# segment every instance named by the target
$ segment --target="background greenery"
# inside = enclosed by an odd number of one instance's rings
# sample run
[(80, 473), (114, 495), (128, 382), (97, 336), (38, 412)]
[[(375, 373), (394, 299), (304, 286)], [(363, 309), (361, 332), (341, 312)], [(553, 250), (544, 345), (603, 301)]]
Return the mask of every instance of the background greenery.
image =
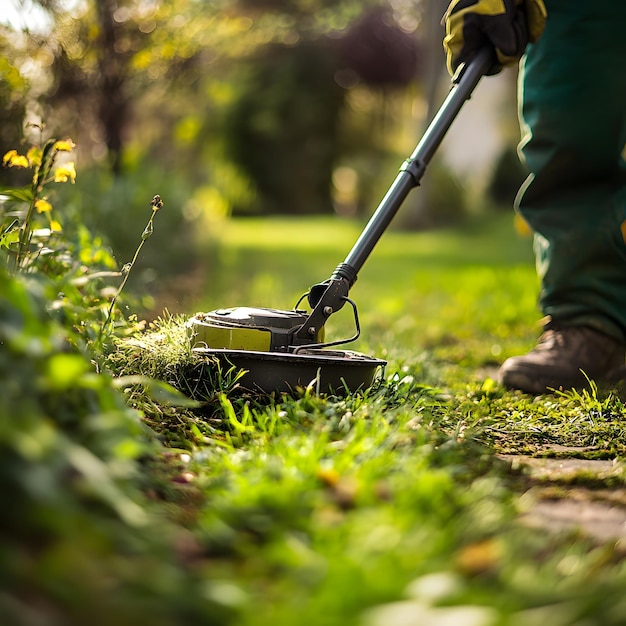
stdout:
[[(66, 263), (93, 243), (84, 232), (78, 249), (64, 230), (54, 247), (66, 261), (61, 270), (34, 256), (29, 271), (13, 276), (0, 269), (1, 473), (7, 513), (3, 518), (0, 613), (3, 623), (20, 625), (134, 623), (147, 620), (156, 624), (338, 624), (373, 625), (437, 623), (480, 624), (558, 623), (623, 624), (623, 554), (619, 540), (595, 541), (574, 531), (539, 533), (519, 518), (541, 494), (542, 485), (496, 457), (496, 452), (542, 454), (551, 446), (580, 446), (589, 455), (620, 460), (624, 456), (623, 405), (616, 393), (595, 390), (538, 399), (504, 391), (491, 379), (501, 358), (533, 343), (535, 281), (528, 240), (519, 238), (509, 216), (495, 214), (455, 230), (417, 233), (392, 232), (374, 253), (353, 292), (362, 312), (364, 335), (358, 346), (390, 361), (382, 378), (371, 390), (342, 397), (317, 397), (309, 393), (264, 397), (240, 393), (233, 373), (212, 370), (187, 352), (183, 318), (165, 316), (145, 328), (117, 314), (114, 335), (106, 332), (104, 345), (94, 342), (110, 278), (75, 281), (86, 265)], [(358, 233), (359, 223), (332, 218), (231, 220), (211, 241), (224, 269), (218, 280), (200, 275), (197, 306), (256, 301), (282, 307), (335, 264), (334, 256)], [(575, 480), (597, 489), (622, 488), (620, 473), (605, 480), (582, 473)], [(552, 483), (551, 498), (567, 495), (567, 484)], [(331, 333), (344, 333), (346, 322), (332, 318)], [(289, 246), (268, 236), (278, 230), (288, 236)], [(295, 245), (295, 233), (309, 233)]]
[[(163, 279), (195, 265), (194, 237), (210, 222), (230, 215), (303, 214), (370, 215), (444, 95), (449, 84), (441, 46), (444, 0), (353, 0), (268, 2), (175, 0), (151, 3), (128, 0), (60, 2), (56, 0), (8, 0), (6, 14), (0, 21), (0, 80), (5, 101), (0, 110), (0, 147), (5, 151), (40, 138), (28, 123), (45, 124), (47, 136), (72, 136), (77, 145), (76, 158), (81, 174), (65, 202), (65, 209), (106, 239), (121, 266), (134, 251), (133, 233), (142, 228), (144, 200), (158, 191), (168, 203), (167, 225), (155, 233), (155, 244), (144, 252), (149, 269), (137, 271), (132, 280), (143, 293), (156, 293)], [(437, 157), (420, 196), (408, 201), (412, 208), (398, 224), (421, 228), (455, 221), (465, 212), (498, 202), (509, 202), (520, 179), (519, 166), (504, 156), (496, 187), (453, 172)], [(516, 140), (516, 119), (512, 96), (499, 120), (509, 157)], [(23, 176), (12, 170), (0, 170), (0, 182), (7, 185), (24, 184)]]

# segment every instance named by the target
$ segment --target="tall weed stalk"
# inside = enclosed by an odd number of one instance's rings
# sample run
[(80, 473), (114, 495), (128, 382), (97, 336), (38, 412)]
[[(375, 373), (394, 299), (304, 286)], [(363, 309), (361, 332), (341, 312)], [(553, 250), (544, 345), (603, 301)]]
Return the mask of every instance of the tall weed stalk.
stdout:
[(163, 206), (163, 201), (159, 195), (155, 195), (150, 204), (152, 212), (144, 230), (141, 235), (141, 239), (131, 261), (123, 266), (121, 270), (122, 280), (111, 300), (104, 323), (102, 325), (98, 336), (97, 343), (101, 344), (103, 338), (107, 328), (111, 322), (116, 303), (118, 298), (125, 286), (132, 270), (146, 241), (153, 233), (154, 228), (153, 224), (156, 214)]

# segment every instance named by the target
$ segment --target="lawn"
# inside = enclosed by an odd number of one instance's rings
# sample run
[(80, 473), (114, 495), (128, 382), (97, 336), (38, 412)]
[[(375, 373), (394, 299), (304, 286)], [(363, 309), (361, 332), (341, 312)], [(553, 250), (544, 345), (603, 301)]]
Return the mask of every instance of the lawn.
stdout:
[[(509, 214), (474, 218), (453, 229), (419, 233), (388, 232), (364, 268), (350, 296), (359, 304), (363, 334), (351, 347), (389, 361), (373, 387), (342, 397), (302, 390), (293, 396), (242, 393), (235, 375), (189, 354), (184, 316), (165, 314), (145, 327), (134, 317), (124, 321), (99, 282), (103, 273), (86, 274), (85, 264), (107, 255), (82, 232), (79, 243), (33, 258), (24, 250), (24, 274), (0, 272), (0, 374), (5, 382), (0, 399), (0, 473), (8, 514), (3, 518), (0, 621), (11, 626), (109, 624), (256, 626), (390, 626), (601, 625), (626, 623), (624, 546), (618, 535), (601, 538), (577, 530), (536, 524), (528, 514), (537, 503), (571, 500), (574, 492), (623, 510), (626, 499), (620, 464), (625, 455), (624, 406), (617, 390), (568, 391), (538, 398), (502, 390), (495, 381), (497, 366), (506, 356), (530, 348), (537, 334), (536, 290), (530, 239), (518, 237)], [(360, 224), (331, 218), (291, 219), (231, 220), (207, 232), (199, 244), (205, 258), (186, 312), (241, 305), (289, 308), (310, 285), (328, 277), (360, 233)], [(606, 462), (613, 470), (601, 476), (585, 467), (566, 478), (532, 475), (519, 462), (520, 455), (534, 458), (571, 456)], [(350, 335), (350, 321), (340, 312), (328, 322), (331, 338)]]
[[(200, 552), (196, 564), (214, 584), (214, 599), (232, 606), (236, 623), (248, 625), (374, 626), (532, 624), (620, 624), (625, 622), (623, 545), (618, 541), (599, 542), (576, 531), (556, 532), (527, 526), (520, 516), (538, 499), (568, 497), (568, 485), (556, 480), (537, 481), (500, 458), (501, 453), (554, 456), (566, 448), (569, 455), (620, 460), (624, 456), (623, 406), (617, 394), (595, 390), (535, 398), (502, 390), (494, 381), (497, 365), (508, 355), (530, 348), (537, 334), (536, 286), (530, 239), (517, 235), (510, 215), (495, 215), (473, 220), (454, 229), (420, 233), (388, 232), (363, 269), (351, 295), (359, 306), (364, 336), (351, 347), (389, 360), (383, 380), (371, 390), (344, 398), (304, 396), (261, 399), (225, 393), (210, 420), (195, 419), (183, 458), (189, 482), (183, 487), (196, 497), (188, 525)], [(308, 286), (328, 277), (359, 235), (360, 224), (330, 218), (290, 219), (234, 220), (223, 225), (210, 243), (212, 264), (195, 303), (196, 311), (238, 305), (290, 308)], [(622, 488), (620, 472), (604, 480), (582, 472), (569, 480), (595, 488)], [(350, 321), (339, 314), (329, 322), (332, 338), (350, 334)], [(169, 420), (153, 425), (169, 438), (177, 427)]]

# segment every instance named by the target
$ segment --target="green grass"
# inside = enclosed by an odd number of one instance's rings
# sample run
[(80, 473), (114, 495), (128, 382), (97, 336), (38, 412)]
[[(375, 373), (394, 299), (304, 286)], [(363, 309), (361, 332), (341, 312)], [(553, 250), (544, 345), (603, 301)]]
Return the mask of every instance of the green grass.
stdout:
[[(624, 407), (617, 394), (595, 389), (536, 398), (500, 389), (493, 379), (497, 365), (506, 355), (530, 348), (537, 333), (536, 285), (529, 240), (516, 236), (509, 216), (487, 217), (451, 231), (387, 234), (364, 268), (351, 295), (359, 304), (364, 332), (356, 347), (389, 360), (384, 380), (371, 390), (343, 398), (310, 395), (261, 398), (237, 394), (236, 380), (198, 396), (202, 407), (168, 410), (137, 396), (134, 401), (173, 452), (179, 474), (170, 484), (171, 514), (189, 534), (189, 566), (210, 580), (209, 599), (232, 609), (236, 625), (384, 626), (428, 624), (622, 624), (626, 621), (624, 552), (621, 542), (597, 542), (574, 531), (553, 534), (524, 526), (519, 517), (543, 485), (499, 459), (496, 453), (557, 454), (558, 446), (577, 447), (586, 458), (625, 458)], [(232, 221), (223, 226), (208, 256), (214, 259), (204, 288), (198, 296), (196, 310), (239, 305), (290, 307), (308, 286), (326, 278), (349, 249), (361, 229), (358, 224), (327, 219)], [(149, 348), (155, 354), (117, 353), (125, 372), (166, 376), (192, 397), (199, 373), (183, 358), (162, 359), (172, 348), (163, 337), (176, 337), (178, 320), (164, 320)], [(566, 484), (555, 483), (549, 497), (564, 497), (576, 480), (591, 489), (624, 487), (619, 473), (604, 481), (582, 473)], [(349, 332), (349, 323), (339, 314), (331, 319), (333, 335)]]
[[(52, 248), (28, 258), (28, 272), (7, 272), (0, 263), (0, 477), (5, 501), (0, 547), (0, 623), (15, 626), (150, 624), (154, 626), (401, 626), (453, 624), (462, 626), (624, 624), (626, 572), (623, 541), (594, 539), (579, 532), (532, 527), (523, 516), (537, 500), (595, 501), (622, 508), (626, 502), (621, 464), (626, 452), (623, 400), (618, 390), (596, 389), (535, 398), (501, 389), (493, 378), (503, 358), (531, 347), (537, 334), (536, 281), (529, 240), (517, 237), (509, 214), (469, 219), (454, 229), (420, 233), (388, 232), (367, 262), (351, 294), (360, 307), (363, 336), (350, 347), (388, 359), (388, 367), (371, 389), (341, 397), (301, 390), (292, 396), (242, 393), (237, 371), (217, 367), (189, 351), (184, 317), (165, 315), (148, 325), (127, 314), (134, 300), (115, 306), (115, 319), (108, 319), (117, 290), (102, 280), (114, 269), (113, 259), (85, 229), (65, 229), (48, 242)], [(197, 286), (188, 313), (238, 304), (290, 308), (309, 286), (327, 278), (358, 237), (362, 224), (330, 218), (232, 220), (198, 238), (205, 272), (192, 274)], [(612, 471), (595, 474), (585, 465), (566, 476), (535, 475), (505, 460), (504, 454), (614, 460)], [(331, 340), (352, 334), (350, 318), (343, 311), (331, 317), (327, 330)]]

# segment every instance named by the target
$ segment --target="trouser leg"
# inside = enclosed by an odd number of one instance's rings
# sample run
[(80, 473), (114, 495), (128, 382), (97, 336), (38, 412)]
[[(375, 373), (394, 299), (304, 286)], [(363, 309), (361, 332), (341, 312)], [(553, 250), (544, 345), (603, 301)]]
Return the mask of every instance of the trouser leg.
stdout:
[(589, 325), (621, 340), (626, 339), (626, 168), (622, 157), (626, 135), (626, 0), (546, 0), (548, 19), (544, 34), (538, 43), (530, 46), (522, 66), (520, 85), (520, 107), (523, 135), (521, 151), (531, 173), (518, 196), (516, 207), (535, 232), (535, 249), (538, 272), (541, 279), (540, 307), (561, 325)]

